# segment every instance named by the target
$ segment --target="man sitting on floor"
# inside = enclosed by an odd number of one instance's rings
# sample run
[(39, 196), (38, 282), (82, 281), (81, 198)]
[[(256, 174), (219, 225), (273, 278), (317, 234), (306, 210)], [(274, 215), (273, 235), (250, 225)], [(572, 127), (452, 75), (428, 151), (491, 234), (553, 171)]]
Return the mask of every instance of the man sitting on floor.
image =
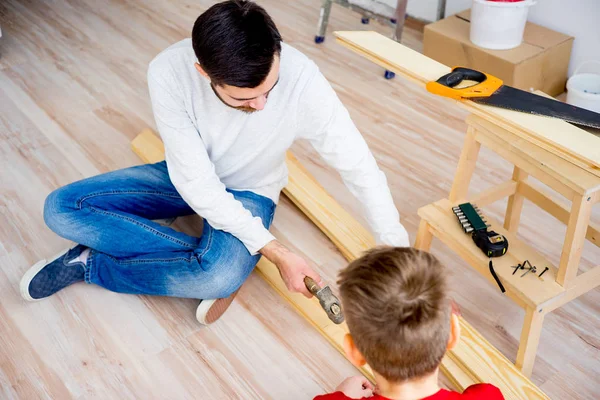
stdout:
[[(287, 182), (286, 152), (296, 139), (307, 139), (325, 160), (339, 172), (348, 188), (362, 203), (369, 223), (380, 243), (399, 246), (409, 246), (408, 235), (401, 223), (384, 175), (343, 105), (315, 64), (296, 49), (282, 42), (279, 31), (264, 9), (250, 1), (232, 0), (216, 4), (199, 16), (194, 25), (191, 39), (185, 39), (165, 49), (150, 64), (148, 72), (149, 89), (157, 127), (165, 146), (166, 162), (127, 168), (82, 180), (57, 189), (47, 197), (44, 212), (45, 223), (57, 234), (76, 243), (75, 247), (46, 262), (41, 260), (27, 272), (21, 281), (21, 294), (28, 300), (41, 300), (78, 281), (96, 284), (115, 292), (201, 299), (197, 312), (198, 321), (205, 324), (213, 322), (227, 309), (237, 291), (263, 255), (277, 266), (288, 289), (310, 296), (303, 282), (305, 275), (321, 281), (308, 262), (282, 245), (269, 231), (280, 192)], [(157, 224), (154, 220), (195, 214), (205, 219), (201, 237), (194, 237)]]

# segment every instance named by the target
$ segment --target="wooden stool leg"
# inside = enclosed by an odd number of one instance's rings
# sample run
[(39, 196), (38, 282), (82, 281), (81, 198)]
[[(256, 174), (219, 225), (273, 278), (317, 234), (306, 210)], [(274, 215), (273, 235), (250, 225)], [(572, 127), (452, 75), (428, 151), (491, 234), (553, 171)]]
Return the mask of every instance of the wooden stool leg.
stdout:
[(567, 287), (573, 280), (576, 277), (583, 247), (585, 241), (591, 213), (592, 205), (591, 197), (586, 196), (576, 195), (573, 199), (572, 206), (562, 253), (560, 261), (558, 274), (556, 280), (560, 284)]
[(469, 127), (466, 134), (462, 152), (458, 164), (453, 183), (449, 196), (449, 200), (454, 203), (458, 200), (465, 200), (467, 196), (470, 182), (475, 169), (477, 160), (481, 145), (475, 139), (475, 128)]
[(526, 309), (526, 313), (522, 330), (516, 362), (516, 366), (528, 377), (532, 377), (531, 376), (542, 329), (544, 314), (539, 310), (531, 307)]
[[(517, 232), (518, 226), (520, 221), (521, 213), (523, 205), (524, 196), (517, 191), (517, 192), (510, 196), (508, 202), (504, 224), (505, 229), (513, 234)], [(527, 179), (528, 175), (526, 172), (516, 166), (515, 165), (512, 179), (517, 182), (524, 181)]]
[(415, 242), (414, 247), (417, 249), (425, 251), (429, 251), (432, 243), (433, 236), (429, 229), (429, 225), (426, 221), (422, 219), (420, 223), (419, 228)]

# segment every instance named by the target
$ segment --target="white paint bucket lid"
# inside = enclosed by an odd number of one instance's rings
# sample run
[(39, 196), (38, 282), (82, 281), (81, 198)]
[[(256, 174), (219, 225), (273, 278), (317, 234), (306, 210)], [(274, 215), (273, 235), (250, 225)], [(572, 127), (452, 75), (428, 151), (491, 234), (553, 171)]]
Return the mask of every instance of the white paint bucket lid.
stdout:
[(583, 73), (579, 73), (583, 66), (593, 64), (600, 65), (600, 61), (588, 61), (583, 63), (577, 68), (572, 76), (567, 80), (567, 103), (583, 108), (600, 113), (600, 73), (593, 73), (589, 72)]

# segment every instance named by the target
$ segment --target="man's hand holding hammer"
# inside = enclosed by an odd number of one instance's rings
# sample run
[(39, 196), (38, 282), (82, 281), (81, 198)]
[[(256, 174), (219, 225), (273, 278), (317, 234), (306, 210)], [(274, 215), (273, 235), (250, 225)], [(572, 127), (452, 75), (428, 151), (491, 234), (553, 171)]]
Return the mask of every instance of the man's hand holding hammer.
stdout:
[(305, 285), (304, 278), (307, 276), (311, 278), (321, 286), (323, 285), (321, 277), (314, 271), (305, 259), (291, 251), (277, 240), (273, 240), (260, 250), (261, 254), (275, 264), (278, 268), (281, 276), (287, 288), (292, 292), (302, 293), (305, 297), (310, 298), (312, 295)]
[(289, 291), (302, 293), (305, 297), (309, 298), (313, 295), (318, 299), (321, 306), (330, 320), (336, 324), (342, 323), (344, 319), (339, 299), (335, 296), (329, 286), (323, 286), (321, 277), (315, 272), (303, 258), (292, 252), (276, 240), (273, 240), (262, 249), (261, 253), (274, 263), (278, 268), (281, 276)]

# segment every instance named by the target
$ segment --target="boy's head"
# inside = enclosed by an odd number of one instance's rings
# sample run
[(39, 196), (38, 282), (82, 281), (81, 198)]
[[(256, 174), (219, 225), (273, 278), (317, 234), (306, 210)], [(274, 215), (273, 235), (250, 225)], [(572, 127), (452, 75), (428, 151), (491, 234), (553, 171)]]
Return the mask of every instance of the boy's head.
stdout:
[(447, 349), (455, 345), (459, 335), (457, 319), (452, 316), (447, 290), (445, 269), (436, 258), (429, 253), (410, 248), (380, 247), (369, 251), (340, 272), (339, 282), (341, 299), (350, 334), (346, 338), (344, 347), (351, 361), (358, 365), (368, 363), (374, 371), (390, 382), (401, 382), (430, 375), (438, 368)]

